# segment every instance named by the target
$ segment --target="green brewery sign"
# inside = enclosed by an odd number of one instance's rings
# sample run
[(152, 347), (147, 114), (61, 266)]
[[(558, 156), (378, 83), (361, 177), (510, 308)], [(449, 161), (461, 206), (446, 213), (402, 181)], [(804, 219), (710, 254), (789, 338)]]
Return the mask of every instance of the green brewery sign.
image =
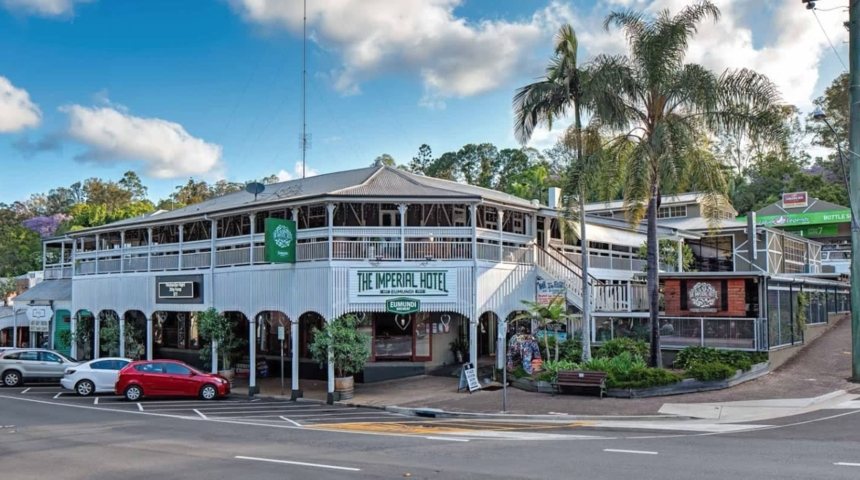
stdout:
[(265, 261), (275, 263), (295, 263), (296, 259), (296, 226), (295, 221), (272, 218), (265, 218)]
[(406, 297), (400, 297), (386, 300), (385, 304), (385, 308), (387, 312), (398, 314), (405, 314), (416, 313), (420, 311), (420, 300)]
[[(837, 223), (848, 223), (851, 219), (851, 214), (848, 208), (843, 210), (837, 210), (818, 212), (785, 214), (779, 215), (765, 215), (757, 216), (757, 224), (765, 226), (783, 227)], [(739, 221), (746, 222), (746, 217), (738, 217)]]

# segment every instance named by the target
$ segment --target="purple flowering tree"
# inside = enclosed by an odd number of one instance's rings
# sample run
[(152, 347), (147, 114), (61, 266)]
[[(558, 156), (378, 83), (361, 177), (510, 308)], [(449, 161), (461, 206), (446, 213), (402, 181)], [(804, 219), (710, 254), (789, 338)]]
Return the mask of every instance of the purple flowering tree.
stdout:
[(54, 235), (60, 225), (71, 218), (67, 215), (59, 213), (48, 216), (37, 216), (23, 221), (23, 226), (28, 229), (38, 234), (43, 238)]

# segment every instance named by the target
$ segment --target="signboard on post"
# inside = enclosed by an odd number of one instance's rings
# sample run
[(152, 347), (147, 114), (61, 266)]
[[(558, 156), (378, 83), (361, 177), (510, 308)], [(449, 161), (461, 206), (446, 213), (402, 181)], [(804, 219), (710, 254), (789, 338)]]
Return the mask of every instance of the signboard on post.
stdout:
[(782, 208), (800, 208), (808, 206), (808, 197), (807, 192), (793, 192), (791, 193), (783, 193), (782, 198)]
[(53, 311), (49, 306), (29, 306), (26, 311), (26, 315), (29, 321), (29, 326), (30, 332), (42, 332), (46, 333), (50, 332), (50, 324)]
[(549, 305), (560, 300), (564, 301), (565, 294), (565, 282), (560, 280), (547, 280), (537, 276), (536, 287), (536, 300), (539, 305)]
[(285, 339), (285, 328), (282, 324), (277, 327), (277, 337), (279, 341), (284, 341)]
[(265, 261), (275, 263), (296, 263), (296, 224), (293, 220), (288, 220), (272, 218), (265, 218)]

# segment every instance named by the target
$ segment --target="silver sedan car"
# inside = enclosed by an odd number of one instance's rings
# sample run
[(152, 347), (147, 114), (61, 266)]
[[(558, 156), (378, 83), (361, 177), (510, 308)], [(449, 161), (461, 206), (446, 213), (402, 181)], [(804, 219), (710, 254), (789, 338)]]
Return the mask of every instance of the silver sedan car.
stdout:
[(4, 352), (0, 356), (0, 379), (3, 385), (11, 387), (18, 386), (27, 381), (48, 381), (61, 379), (66, 369), (79, 364), (77, 360), (68, 357), (54, 351), (43, 349), (18, 349)]

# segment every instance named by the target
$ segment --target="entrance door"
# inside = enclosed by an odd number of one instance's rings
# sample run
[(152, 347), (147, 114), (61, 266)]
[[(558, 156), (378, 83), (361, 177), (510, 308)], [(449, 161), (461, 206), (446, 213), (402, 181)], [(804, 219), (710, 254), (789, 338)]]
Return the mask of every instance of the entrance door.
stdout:
[(432, 342), (431, 327), (432, 323), (430, 314), (424, 313), (417, 313), (412, 315), (413, 319), (413, 352), (412, 361), (428, 361), (432, 359)]

